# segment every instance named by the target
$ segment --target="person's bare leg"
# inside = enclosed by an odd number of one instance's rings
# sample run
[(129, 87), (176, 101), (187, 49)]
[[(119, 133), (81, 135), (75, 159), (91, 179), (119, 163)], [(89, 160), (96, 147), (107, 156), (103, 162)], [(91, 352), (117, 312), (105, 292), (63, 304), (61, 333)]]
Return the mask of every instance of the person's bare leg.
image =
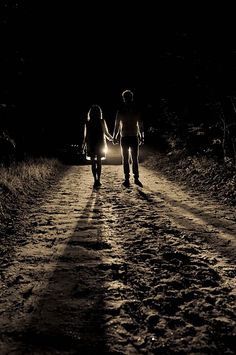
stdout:
[(96, 181), (96, 175), (97, 171), (96, 162), (94, 158), (91, 158), (91, 166), (92, 172), (94, 179), (94, 184)]
[(100, 186), (101, 185), (100, 180), (101, 175), (102, 163), (101, 158), (99, 155), (97, 158), (97, 184)]

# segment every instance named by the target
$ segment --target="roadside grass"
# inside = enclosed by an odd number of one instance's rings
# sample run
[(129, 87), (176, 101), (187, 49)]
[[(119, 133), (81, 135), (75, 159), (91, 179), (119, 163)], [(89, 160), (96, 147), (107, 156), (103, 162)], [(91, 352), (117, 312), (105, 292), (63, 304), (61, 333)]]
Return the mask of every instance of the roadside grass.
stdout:
[(34, 194), (38, 194), (50, 180), (59, 170), (61, 165), (58, 160), (54, 159), (48, 159), (44, 158), (34, 159), (30, 158), (25, 161), (14, 164), (8, 167), (0, 167), (0, 221), (2, 216), (4, 216), (11, 213), (12, 206), (14, 211), (21, 202), (34, 197)]
[(175, 181), (180, 184), (195, 191), (200, 191), (210, 195), (227, 204), (232, 205), (236, 205), (236, 169), (230, 162), (220, 163), (211, 158), (203, 156), (190, 156), (173, 152), (170, 154), (165, 154), (151, 151), (144, 163), (144, 166), (160, 172), (170, 179)]

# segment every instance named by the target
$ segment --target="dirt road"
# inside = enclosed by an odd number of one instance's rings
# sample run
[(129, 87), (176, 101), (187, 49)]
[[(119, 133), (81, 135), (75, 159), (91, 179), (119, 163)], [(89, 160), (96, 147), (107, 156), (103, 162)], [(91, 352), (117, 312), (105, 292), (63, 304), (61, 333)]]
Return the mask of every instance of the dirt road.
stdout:
[(122, 187), (122, 169), (120, 165), (103, 167), (102, 187), (98, 190), (92, 190), (92, 179), (89, 166), (72, 166), (36, 207), (32, 206), (26, 218), (29, 224), (27, 235), (1, 269), (0, 325), (1, 331), (0, 354), (193, 354), (235, 354), (235, 285), (236, 212), (196, 193), (189, 194), (157, 173), (141, 167), (140, 177), (145, 187), (141, 188), (131, 185), (130, 190)]

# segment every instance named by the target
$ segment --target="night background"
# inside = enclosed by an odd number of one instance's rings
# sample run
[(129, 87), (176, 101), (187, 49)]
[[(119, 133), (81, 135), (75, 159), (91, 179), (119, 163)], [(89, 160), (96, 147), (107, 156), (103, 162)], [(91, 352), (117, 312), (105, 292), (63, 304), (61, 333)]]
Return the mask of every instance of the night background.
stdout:
[[(91, 2), (0, 0), (0, 331), (0, 355), (79, 354), (147, 354), (180, 355), (197, 354), (236, 355), (235, 340), (236, 291), (235, 287), (236, 211), (236, 66), (235, 11), (225, 4), (189, 2), (189, 6), (181, 2), (133, 2), (129, 1)], [(121, 158), (120, 144), (109, 142), (105, 160), (100, 165), (99, 156), (90, 164), (81, 150), (84, 126), (88, 111), (93, 104), (99, 104), (112, 135), (117, 110), (121, 103), (121, 93), (126, 89), (133, 90), (135, 100), (143, 115), (145, 138), (139, 149), (139, 164)], [(128, 167), (131, 177), (127, 183)]]
[[(165, 123), (160, 111), (163, 106), (178, 116), (179, 126), (183, 126), (183, 122), (207, 124), (216, 113), (208, 107), (219, 101), (232, 117), (232, 105), (228, 97), (235, 94), (236, 65), (235, 59), (236, 55), (234, 31), (234, 25), (229, 16), (231, 10), (207, 6), (179, 6), (171, 4), (159, 5), (128, 3), (119, 2), (106, 5), (102, 4), (73, 5), (63, 2), (53, 5), (42, 3), (38, 5), (25, 1), (1, 1), (1, 66), (0, 70), (1, 124), (18, 143), (23, 140), (27, 151), (40, 150), (42, 138), (47, 145), (46, 152), (55, 150), (56, 145), (72, 141), (80, 144), (84, 119), (90, 106), (95, 103), (101, 106), (109, 127), (112, 133), (117, 108), (120, 103), (122, 90), (129, 88), (134, 91), (136, 100), (144, 108), (145, 126), (146, 132), (151, 127), (162, 127)], [(40, 147), (33, 147), (38, 140)]]

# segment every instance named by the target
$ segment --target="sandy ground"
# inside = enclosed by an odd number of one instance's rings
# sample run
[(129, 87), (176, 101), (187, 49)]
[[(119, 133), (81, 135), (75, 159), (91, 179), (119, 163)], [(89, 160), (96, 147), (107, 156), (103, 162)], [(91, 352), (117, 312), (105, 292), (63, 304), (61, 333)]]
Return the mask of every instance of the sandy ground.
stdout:
[(197, 193), (186, 193), (177, 185), (157, 173), (142, 167), (140, 173), (144, 188), (133, 185), (128, 189), (122, 187), (122, 166), (103, 166), (102, 187), (98, 190), (93, 190), (90, 166), (72, 166), (62, 178), (23, 218), (26, 227), (22, 236), (11, 235), (18, 240), (17, 245), (1, 263), (0, 329), (0, 354), (213, 354), (235, 354), (236, 287), (235, 280), (236, 210), (226, 207)]

